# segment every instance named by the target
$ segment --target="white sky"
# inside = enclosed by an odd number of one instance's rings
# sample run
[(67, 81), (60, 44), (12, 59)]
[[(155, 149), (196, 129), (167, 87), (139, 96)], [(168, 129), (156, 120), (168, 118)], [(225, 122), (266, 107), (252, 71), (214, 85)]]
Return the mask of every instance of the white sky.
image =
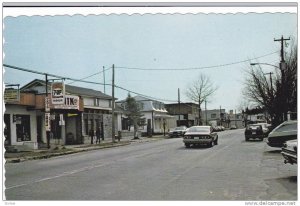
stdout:
[[(116, 84), (132, 91), (160, 99), (177, 101), (177, 89), (181, 90), (181, 101), (190, 102), (185, 95), (185, 91), (191, 81), (194, 81), (201, 72), (210, 77), (211, 81), (219, 88), (207, 105), (208, 109), (224, 108), (227, 110), (236, 109), (243, 99), (242, 92), (245, 71), (249, 66), (249, 62), (240, 63), (222, 67), (202, 68), (220, 65), (228, 64), (265, 56), (251, 61), (278, 64), (280, 43), (274, 42), (274, 38), (286, 37), (297, 38), (297, 17), (295, 7), (250, 7), (230, 8), (226, 7), (214, 8), (200, 7), (178, 8), (130, 8), (31, 8), (4, 8), (4, 28), (3, 32), (4, 42), (3, 50), (5, 54), (4, 63), (25, 68), (78, 79), (83, 78), (101, 71), (103, 67), (108, 68), (114, 64), (116, 68)], [(44, 79), (44, 77), (10, 69), (5, 69), (4, 82), (24, 85), (35, 78)], [(73, 85), (96, 89), (104, 90), (103, 86), (79, 83)], [(119, 100), (126, 98), (128, 92), (117, 88), (116, 96)], [(85, 80), (103, 83), (103, 73)], [(167, 69), (176, 69), (199, 68), (201, 69), (174, 71), (159, 71), (154, 69)], [(111, 69), (105, 72), (107, 84), (111, 83)], [(130, 70), (117, 67), (148, 69), (154, 70)], [(266, 72), (272, 71), (273, 67), (263, 67)], [(111, 89), (106, 85), (106, 93), (111, 95)], [(72, 16), (62, 14), (78, 14)], [(136, 13), (147, 13), (142, 15)]]

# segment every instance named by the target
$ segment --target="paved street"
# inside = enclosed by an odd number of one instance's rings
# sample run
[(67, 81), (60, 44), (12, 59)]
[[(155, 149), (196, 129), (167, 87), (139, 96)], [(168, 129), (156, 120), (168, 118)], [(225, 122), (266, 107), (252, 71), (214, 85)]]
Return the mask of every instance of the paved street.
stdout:
[(13, 200), (297, 200), (297, 165), (284, 164), (279, 149), (268, 147), (265, 142), (255, 141), (245, 142), (243, 134), (244, 130), (232, 130), (219, 133), (219, 144), (211, 148), (203, 147), (186, 149), (181, 138), (168, 139), (152, 142), (136, 144), (115, 148), (105, 149), (63, 156), (42, 160), (35, 160), (18, 163), (12, 163), (6, 164), (6, 200)]

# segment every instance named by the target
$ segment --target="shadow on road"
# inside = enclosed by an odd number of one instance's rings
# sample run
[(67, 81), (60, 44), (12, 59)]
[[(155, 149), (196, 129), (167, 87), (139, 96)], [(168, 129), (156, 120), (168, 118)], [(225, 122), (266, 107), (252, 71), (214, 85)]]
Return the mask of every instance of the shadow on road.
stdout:
[(275, 149), (277, 150), (264, 151), (265, 156), (266, 155), (271, 154), (280, 154), (282, 150), (280, 149)]
[(203, 145), (205, 146), (191, 146), (188, 148), (184, 147), (184, 146), (177, 149), (180, 150), (193, 150), (198, 149), (202, 150), (212, 148), (208, 146)]

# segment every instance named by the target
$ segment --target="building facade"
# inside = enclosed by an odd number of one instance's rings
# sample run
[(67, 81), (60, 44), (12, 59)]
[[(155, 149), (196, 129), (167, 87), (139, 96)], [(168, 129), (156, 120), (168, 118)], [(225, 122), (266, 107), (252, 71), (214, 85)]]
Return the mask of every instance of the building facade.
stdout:
[[(35, 149), (45, 146), (49, 139), (51, 144), (57, 145), (90, 143), (89, 131), (100, 127), (104, 138), (111, 138), (111, 97), (95, 90), (67, 85), (57, 83), (47, 83), (47, 87), (45, 81), (36, 79), (24, 86), (19, 91), (19, 98), (13, 101), (9, 97), (5, 102), (5, 112), (4, 116), (5, 126), (5, 146), (15, 146), (24, 149), (28, 148)], [(55, 89), (53, 85), (57, 86)]]
[(199, 112), (198, 114), (199, 109), (199, 105), (194, 103), (174, 103), (172, 104), (166, 104), (165, 106), (169, 114), (174, 116), (176, 119), (176, 125), (179, 126), (183, 126), (190, 127), (198, 124), (199, 120)]

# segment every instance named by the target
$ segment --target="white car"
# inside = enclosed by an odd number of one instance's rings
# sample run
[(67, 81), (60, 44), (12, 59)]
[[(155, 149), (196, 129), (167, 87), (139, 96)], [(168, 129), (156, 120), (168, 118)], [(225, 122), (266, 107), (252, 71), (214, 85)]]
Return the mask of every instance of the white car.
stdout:
[(284, 161), (285, 165), (287, 163), (293, 164), (297, 164), (297, 140), (292, 140), (285, 142), (283, 145), (282, 151), (281, 153), (283, 156), (285, 160)]

